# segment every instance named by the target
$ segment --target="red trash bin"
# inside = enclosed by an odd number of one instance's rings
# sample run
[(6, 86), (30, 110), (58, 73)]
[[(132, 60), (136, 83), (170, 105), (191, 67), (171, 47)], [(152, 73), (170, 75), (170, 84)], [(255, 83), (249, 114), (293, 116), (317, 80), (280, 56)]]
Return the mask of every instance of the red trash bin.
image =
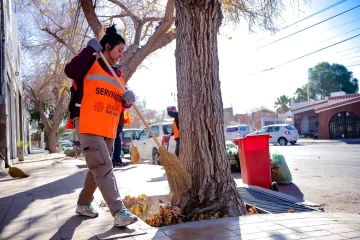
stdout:
[(243, 182), (246, 184), (259, 186), (270, 190), (272, 181), (271, 176), (270, 154), (269, 147), (269, 141), (270, 135), (256, 135), (252, 136), (247, 136), (243, 138), (233, 140), (238, 145), (240, 157), (241, 173)]

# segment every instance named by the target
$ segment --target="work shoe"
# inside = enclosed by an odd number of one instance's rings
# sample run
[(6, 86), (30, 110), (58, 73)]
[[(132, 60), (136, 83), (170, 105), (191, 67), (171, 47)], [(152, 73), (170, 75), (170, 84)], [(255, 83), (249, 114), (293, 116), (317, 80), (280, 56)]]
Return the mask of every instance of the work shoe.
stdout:
[(75, 212), (80, 215), (87, 216), (93, 218), (97, 217), (98, 216), (98, 212), (93, 208), (91, 204), (86, 204), (88, 205), (80, 206), (78, 204)]
[(119, 227), (124, 227), (137, 221), (139, 219), (124, 207), (123, 209), (119, 211), (115, 214), (114, 221), (114, 226)]

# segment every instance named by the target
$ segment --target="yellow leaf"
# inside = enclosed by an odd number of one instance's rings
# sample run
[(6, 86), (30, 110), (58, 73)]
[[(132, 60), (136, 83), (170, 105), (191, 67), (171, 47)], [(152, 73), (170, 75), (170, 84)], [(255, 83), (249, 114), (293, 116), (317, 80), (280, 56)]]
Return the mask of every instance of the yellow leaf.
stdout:
[(146, 7), (149, 7), (150, 6), (150, 2), (148, 1), (146, 1)]
[(15, 3), (19, 2), (17, 1), (19, 0), (14, 0)]
[(172, 27), (171, 32), (174, 33), (176, 32), (174, 27), (173, 29)]
[(232, 37), (230, 36), (227, 38), (230, 40), (232, 40)]

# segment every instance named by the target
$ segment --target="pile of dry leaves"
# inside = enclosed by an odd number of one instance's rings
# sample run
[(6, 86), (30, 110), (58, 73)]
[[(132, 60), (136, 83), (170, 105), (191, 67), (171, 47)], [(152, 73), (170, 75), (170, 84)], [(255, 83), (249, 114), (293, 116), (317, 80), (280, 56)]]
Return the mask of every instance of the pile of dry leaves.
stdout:
[[(123, 201), (125, 206), (134, 214), (145, 221), (149, 225), (153, 227), (159, 227), (172, 225), (179, 224), (185, 222), (190, 222), (204, 220), (209, 220), (221, 218), (229, 217), (229, 215), (223, 215), (219, 212), (213, 212), (185, 214), (183, 212), (179, 207), (175, 206), (165, 205), (163, 201), (159, 198), (159, 210), (153, 206), (146, 195), (141, 194), (137, 197), (126, 196)], [(257, 214), (256, 206), (254, 205), (248, 209), (248, 214)]]

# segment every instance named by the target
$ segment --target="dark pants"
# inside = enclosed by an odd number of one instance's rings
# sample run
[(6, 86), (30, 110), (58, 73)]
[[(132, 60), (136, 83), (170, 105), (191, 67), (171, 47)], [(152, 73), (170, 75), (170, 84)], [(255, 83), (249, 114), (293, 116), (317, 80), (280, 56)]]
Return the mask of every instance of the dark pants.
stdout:
[(176, 144), (175, 154), (179, 157), (180, 144), (180, 140), (178, 137), (176, 140), (175, 138)]
[(112, 158), (113, 165), (117, 164), (121, 164), (122, 163), (121, 154), (121, 137), (120, 137), (123, 127), (118, 127), (117, 132), (116, 138), (114, 142), (114, 150)]

